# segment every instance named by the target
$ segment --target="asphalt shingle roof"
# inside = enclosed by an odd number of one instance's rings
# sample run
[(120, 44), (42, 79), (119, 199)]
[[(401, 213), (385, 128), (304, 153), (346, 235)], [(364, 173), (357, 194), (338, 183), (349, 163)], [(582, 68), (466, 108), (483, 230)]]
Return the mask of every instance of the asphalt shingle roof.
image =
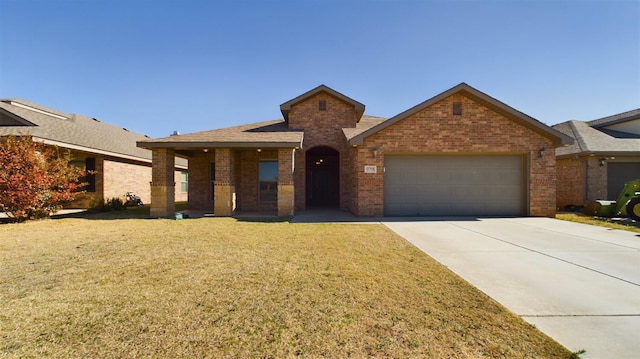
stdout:
[[(131, 157), (147, 161), (151, 159), (151, 151), (136, 147), (136, 141), (148, 139), (146, 136), (87, 117), (76, 114), (70, 114), (50, 109), (19, 99), (1, 99), (0, 104), (0, 113), (4, 112), (32, 123), (34, 125), (10, 126), (0, 126), (0, 136), (13, 135), (28, 135), (45, 140), (57, 142), (60, 146), (98, 152), (106, 152), (114, 156)], [(43, 112), (37, 111), (19, 106), (21, 104)], [(42, 112), (54, 114), (54, 116)]]
[(234, 147), (253, 146), (276, 147), (300, 147), (303, 139), (303, 131), (289, 129), (283, 119), (268, 121), (218, 129), (197, 132), (180, 135), (176, 135), (152, 140), (148, 139), (138, 142), (138, 146), (146, 148), (181, 147), (179, 148), (201, 147)]
[(587, 122), (579, 121), (569, 121), (554, 125), (553, 128), (574, 138), (575, 142), (571, 145), (564, 147), (556, 148), (556, 156), (564, 156), (584, 153), (621, 154), (640, 155), (640, 135), (612, 130), (603, 127), (640, 118), (640, 109), (607, 117)]
[[(304, 131), (288, 129), (286, 122), (281, 119), (205, 131), (141, 141), (137, 144), (144, 148), (155, 148), (170, 147), (179, 148), (202, 147), (248, 147), (252, 146), (273, 147), (301, 147), (304, 135)], [(343, 128), (342, 130), (347, 140), (354, 137), (386, 120), (385, 118), (363, 115), (355, 128)]]
[(633, 110), (614, 115), (590, 121), (587, 123), (592, 127), (596, 127), (596, 128), (615, 124), (631, 120), (640, 118), (640, 109)]

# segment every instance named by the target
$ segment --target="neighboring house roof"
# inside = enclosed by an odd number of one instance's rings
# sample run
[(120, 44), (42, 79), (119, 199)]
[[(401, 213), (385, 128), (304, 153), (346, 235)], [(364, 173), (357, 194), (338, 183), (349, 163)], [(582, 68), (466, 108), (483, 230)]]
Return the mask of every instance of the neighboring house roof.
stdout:
[[(623, 123), (631, 123), (640, 120), (640, 109), (639, 109), (587, 122), (579, 121), (569, 121), (554, 125), (555, 129), (568, 135), (576, 139), (573, 145), (556, 149), (556, 155), (561, 157), (565, 156), (581, 154), (624, 155), (640, 155), (640, 134), (632, 133), (619, 130), (625, 128)], [(609, 126), (612, 126), (618, 129), (606, 128)]]
[(397, 122), (402, 120), (452, 95), (459, 93), (469, 98), (475, 102), (481, 104), (506, 117), (552, 140), (556, 146), (571, 144), (573, 141), (570, 137), (515, 109), (480, 91), (464, 83), (462, 83), (454, 87), (405, 111), (377, 125), (372, 127), (349, 139), (349, 143), (353, 145), (360, 145), (366, 137), (370, 136)]
[[(76, 114), (70, 114), (48, 108), (20, 99), (0, 99), (0, 116), (8, 119), (0, 128), (0, 136), (15, 135), (27, 135), (43, 142), (65, 148), (133, 160), (151, 163), (151, 152), (145, 149), (136, 147), (136, 142), (149, 138), (143, 135), (99, 121), (99, 120)], [(186, 160), (181, 162), (176, 162), (182, 167), (186, 166)]]
[(321, 85), (295, 98), (284, 103), (280, 107), (280, 108), (286, 123), (288, 120), (288, 116), (292, 106), (301, 102), (321, 92), (325, 92), (354, 107), (354, 109), (356, 112), (358, 120), (361, 118), (365, 110), (365, 105), (346, 96), (332, 89), (325, 85)]
[(607, 126), (614, 125), (624, 122), (628, 122), (628, 121), (640, 119), (640, 109), (633, 110), (614, 115), (594, 120), (588, 122), (589, 126), (596, 128), (599, 128)]

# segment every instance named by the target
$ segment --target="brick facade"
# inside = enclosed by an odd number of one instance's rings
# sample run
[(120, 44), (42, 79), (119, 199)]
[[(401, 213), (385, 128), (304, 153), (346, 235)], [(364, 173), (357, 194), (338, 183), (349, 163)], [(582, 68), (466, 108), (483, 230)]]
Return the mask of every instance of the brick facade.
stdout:
[(190, 158), (189, 159), (189, 192), (196, 195), (189, 195), (189, 208), (195, 210), (213, 210), (213, 187), (211, 175), (211, 168), (212, 164), (215, 164), (215, 151), (211, 151), (207, 152), (200, 152)]
[(151, 203), (150, 214), (153, 217), (167, 217), (172, 216), (175, 212), (175, 176), (174, 172), (175, 152), (171, 149), (154, 149), (152, 152), (153, 163), (152, 170), (152, 180), (150, 184)]
[[(525, 214), (535, 216), (554, 216), (556, 207), (556, 166), (554, 149), (559, 140), (534, 121), (499, 104), (492, 103), (493, 99), (468, 92), (453, 91), (404, 113), (386, 127), (375, 128), (375, 132), (362, 133), (362, 140), (358, 142), (350, 141), (342, 129), (356, 129), (364, 106), (332, 91), (321, 90), (310, 92), (287, 103), (285, 117), (288, 130), (304, 131), (301, 147), (276, 148), (272, 145), (238, 141), (237, 147), (220, 148), (221, 142), (212, 141), (212, 148), (190, 148), (183, 153), (189, 154), (189, 208), (209, 210), (220, 216), (232, 216), (236, 211), (251, 212), (256, 211), (287, 215), (307, 209), (307, 159), (310, 150), (324, 148), (338, 152), (339, 209), (364, 217), (384, 216), (384, 175), (385, 155), (497, 155), (520, 156), (523, 166), (523, 199), (526, 206)], [(277, 201), (265, 202), (259, 199), (259, 164), (261, 160), (278, 160)], [(460, 103), (462, 115), (453, 115), (453, 103)], [(211, 163), (215, 164), (215, 179), (212, 198)], [(365, 173), (364, 166), (376, 166), (376, 173)]]
[(587, 203), (586, 198), (585, 178), (584, 173), (588, 163), (583, 159), (577, 158), (556, 159), (556, 164), (558, 181), (558, 185), (556, 193), (556, 199), (557, 207), (561, 210), (567, 206), (582, 206)]
[[(350, 148), (343, 133), (342, 128), (354, 128), (358, 120), (356, 112), (352, 106), (326, 93), (320, 93), (307, 99), (302, 102), (291, 107), (289, 115), (289, 128), (305, 130), (304, 144), (302, 150), (296, 153), (295, 166), (296, 170), (294, 175), (295, 187), (295, 210), (300, 211), (305, 210), (306, 206), (306, 151), (321, 146), (332, 148), (339, 152), (340, 192), (340, 210), (349, 210), (350, 206), (352, 190), (352, 178), (351, 163), (349, 154)], [(319, 110), (319, 101), (324, 101), (327, 110)]]
[[(481, 154), (499, 154), (522, 155), (525, 159), (528, 183), (528, 214), (534, 216), (553, 216), (555, 212), (555, 158), (552, 150), (546, 151), (544, 158), (538, 158), (540, 149), (553, 149), (552, 141), (483, 106), (460, 94), (455, 94), (436, 103), (380, 131), (365, 139), (364, 145), (355, 150), (357, 185), (354, 213), (361, 216), (382, 216), (384, 200), (383, 196), (384, 176), (383, 170), (373, 174), (366, 174), (361, 170), (366, 165), (375, 165), (383, 169), (385, 153), (402, 154), (462, 154), (466, 155)], [(454, 101), (462, 104), (462, 115), (458, 116), (451, 114)], [(378, 158), (372, 158), (372, 148), (378, 148)]]
[[(602, 161), (603, 155), (595, 156), (583, 155), (581, 156), (565, 157), (556, 160), (557, 171), (558, 175), (558, 186), (556, 199), (558, 209), (562, 210), (567, 206), (585, 206), (597, 200), (616, 200), (617, 192), (613, 195), (608, 193), (609, 185), (609, 166), (613, 163), (633, 163), (640, 162), (640, 158), (631, 156), (618, 156)], [(615, 190), (623, 190), (621, 187)]]
[(294, 191), (294, 172), (295, 150), (287, 149), (278, 149), (278, 199), (277, 203), (278, 207), (278, 216), (293, 215), (294, 213), (295, 202)]

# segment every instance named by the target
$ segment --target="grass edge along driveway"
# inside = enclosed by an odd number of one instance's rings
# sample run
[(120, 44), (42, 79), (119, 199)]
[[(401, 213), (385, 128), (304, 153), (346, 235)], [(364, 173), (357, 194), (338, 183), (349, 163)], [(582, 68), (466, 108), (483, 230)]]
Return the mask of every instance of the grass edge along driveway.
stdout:
[(304, 357), (557, 358), (572, 358), (570, 352), (383, 226), (376, 224), (304, 224), (243, 222), (228, 218), (207, 218), (176, 221), (135, 219), (105, 220), (86, 217), (0, 225), (0, 358), (29, 357), (193, 357), (204, 358), (237, 357), (260, 358)]

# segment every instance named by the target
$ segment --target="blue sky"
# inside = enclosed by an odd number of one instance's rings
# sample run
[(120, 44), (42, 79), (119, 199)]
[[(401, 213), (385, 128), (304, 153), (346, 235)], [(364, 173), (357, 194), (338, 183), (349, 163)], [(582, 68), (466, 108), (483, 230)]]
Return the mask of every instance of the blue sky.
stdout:
[(462, 81), (549, 125), (572, 119), (589, 120), (640, 108), (640, 1), (550, 1), (522, 1), (300, 0), (296, 1), (264, 0), (207, 1), (183, 0), (0, 0), (0, 98), (21, 98), (62, 111), (82, 114), (153, 137), (165, 137), (175, 130), (185, 133), (281, 118), (279, 105), (322, 83), (366, 105), (366, 114), (385, 117), (393, 116), (456, 85)]

